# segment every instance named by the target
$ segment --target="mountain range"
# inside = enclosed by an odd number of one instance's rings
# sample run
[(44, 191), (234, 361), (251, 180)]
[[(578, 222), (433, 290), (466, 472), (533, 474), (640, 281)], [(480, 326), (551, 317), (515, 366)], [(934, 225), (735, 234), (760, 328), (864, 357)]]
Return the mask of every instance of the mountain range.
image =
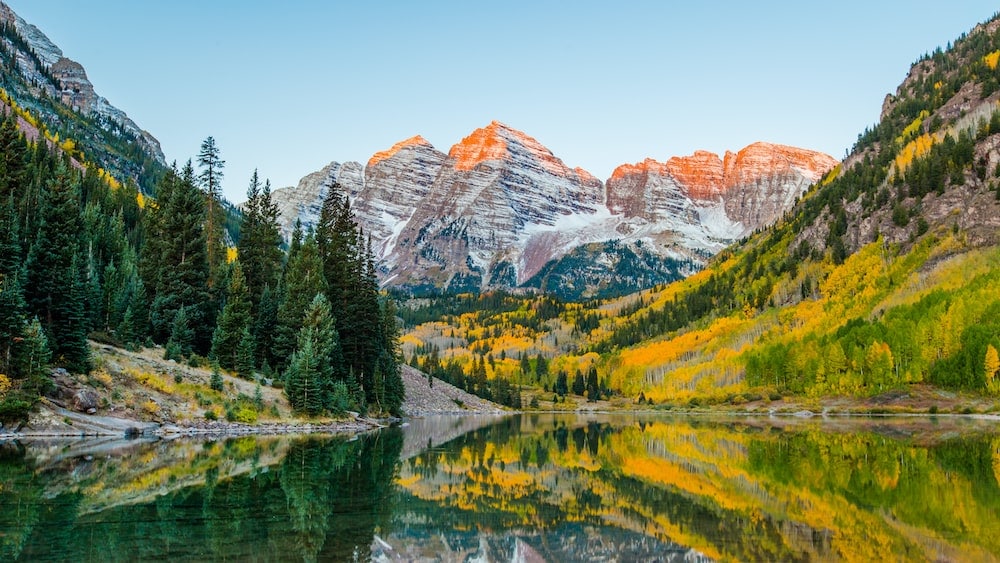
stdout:
[(23, 119), (19, 127), (32, 139), (42, 133), (53, 145), (60, 140), (72, 139), (74, 146), (68, 152), (77, 160), (93, 162), (121, 181), (133, 180), (145, 193), (152, 193), (156, 183), (166, 169), (165, 158), (158, 139), (140, 127), (122, 111), (96, 92), (82, 65), (64, 55), (63, 51), (35, 26), (27, 22), (4, 3), (0, 1), (0, 86), (6, 93), (5, 105), (15, 104), (37, 117), (34, 123)]
[(348, 194), (360, 226), (371, 237), (384, 285), (418, 291), (477, 291), (492, 288), (535, 288), (569, 298), (598, 297), (628, 292), (679, 279), (699, 270), (707, 259), (731, 243), (775, 222), (814, 183), (838, 163), (832, 157), (815, 151), (760, 142), (721, 156), (705, 151), (661, 162), (651, 159), (620, 166), (603, 182), (582, 168), (570, 168), (535, 138), (497, 121), (471, 133), (444, 153), (417, 135), (372, 156), (366, 164), (336, 161), (302, 179), (297, 186), (274, 191), (286, 238), (299, 220), (305, 229), (316, 224), (322, 203), (332, 188)]

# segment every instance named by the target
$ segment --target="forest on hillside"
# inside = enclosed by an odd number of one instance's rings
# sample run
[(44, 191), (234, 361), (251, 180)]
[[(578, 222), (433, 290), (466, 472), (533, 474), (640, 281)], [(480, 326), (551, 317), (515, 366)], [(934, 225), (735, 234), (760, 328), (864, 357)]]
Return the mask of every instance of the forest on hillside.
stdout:
[(98, 167), (82, 165), (63, 148), (43, 138), (30, 142), (17, 127), (18, 117), (33, 116), (17, 106), (8, 106), (0, 121), (0, 420), (20, 420), (51, 387), (53, 366), (84, 375), (93, 368), (89, 338), (124, 347), (163, 346), (165, 358), (197, 365), (212, 365), (245, 378), (281, 385), (295, 411), (311, 415), (349, 410), (397, 413), (404, 397), (399, 371), (398, 331), (394, 306), (379, 294), (371, 246), (356, 224), (346, 195), (334, 189), (324, 203), (321, 221), (315, 231), (297, 231), (286, 249), (280, 236), (269, 184), (251, 177), (235, 243), (226, 228), (227, 214), (220, 192), (225, 163), (212, 137), (205, 140), (195, 161), (170, 168), (156, 186), (155, 198), (120, 183)]

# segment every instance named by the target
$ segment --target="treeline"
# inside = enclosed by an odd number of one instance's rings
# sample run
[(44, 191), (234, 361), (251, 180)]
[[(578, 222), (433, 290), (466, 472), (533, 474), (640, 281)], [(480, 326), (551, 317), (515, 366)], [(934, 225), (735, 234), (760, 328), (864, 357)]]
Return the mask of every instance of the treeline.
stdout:
[(283, 385), (295, 410), (311, 414), (350, 409), (397, 413), (404, 394), (398, 371), (398, 334), (393, 306), (379, 297), (371, 248), (353, 218), (348, 201), (339, 188), (332, 189), (316, 232), (298, 232), (285, 252), (268, 183), (251, 178), (238, 247), (227, 248), (220, 188), (224, 163), (211, 136), (203, 143), (196, 171), (192, 162), (170, 169), (158, 185), (155, 202), (131, 188), (107, 181), (92, 168), (76, 169), (66, 155), (43, 142), (28, 143), (18, 131), (14, 117), (5, 116), (0, 127), (0, 418), (21, 419), (51, 384), (49, 365), (84, 374), (92, 368), (88, 336), (123, 346), (164, 345), (165, 357), (198, 365), (211, 361), (242, 376)]
[(429, 383), (433, 386), (433, 378), (437, 378), (478, 397), (517, 409), (523, 407), (520, 386), (503, 377), (487, 378), (487, 364), (493, 361), (492, 357), (487, 359), (479, 355), (475, 356), (468, 374), (459, 362), (452, 358), (445, 362), (441, 361), (439, 351), (435, 348), (428, 354), (421, 357), (414, 354), (410, 364), (427, 375)]
[(801, 341), (764, 344), (749, 352), (746, 361), (747, 385), (772, 387), (782, 392), (801, 394), (867, 394), (918, 382), (930, 382), (944, 387), (964, 389), (995, 395), (1000, 394), (1000, 279), (1000, 272), (995, 269), (968, 281), (960, 289), (953, 291), (934, 290), (914, 303), (895, 307), (876, 319), (854, 318), (831, 334), (809, 336)]

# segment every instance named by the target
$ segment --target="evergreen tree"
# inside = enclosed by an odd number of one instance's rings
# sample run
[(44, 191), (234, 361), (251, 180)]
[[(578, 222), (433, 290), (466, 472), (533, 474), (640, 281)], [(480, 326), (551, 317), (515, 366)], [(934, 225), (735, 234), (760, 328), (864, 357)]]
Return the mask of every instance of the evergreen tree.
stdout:
[(255, 349), (253, 336), (248, 327), (244, 327), (241, 336), (237, 349), (235, 368), (239, 376), (246, 379), (253, 379), (255, 367)]
[(384, 411), (396, 416), (401, 415), (401, 409), (405, 396), (405, 389), (402, 379), (400, 369), (401, 355), (399, 349), (399, 327), (397, 322), (395, 306), (391, 300), (386, 300), (383, 304), (380, 311), (380, 326), (381, 330), (379, 363), (377, 370), (383, 380), (382, 387), (384, 394), (381, 405)]
[(21, 271), (23, 262), (22, 257), (18, 216), (12, 193), (0, 201), (0, 279), (17, 274)]
[(277, 314), (278, 325), (274, 340), (274, 349), (275, 365), (285, 366), (296, 345), (306, 311), (316, 294), (325, 293), (326, 285), (315, 237), (310, 233), (295, 254), (290, 257), (284, 281), (285, 295)]
[(192, 343), (194, 349), (202, 353), (207, 352), (211, 341), (213, 326), (210, 322), (211, 296), (208, 289), (208, 267), (203, 220), (205, 209), (203, 197), (193, 183), (193, 170), (189, 161), (179, 177), (169, 172), (162, 183), (169, 195), (168, 201), (162, 201), (157, 213), (162, 215), (163, 245), (154, 245), (153, 250), (160, 250), (157, 270), (153, 277), (156, 283), (154, 296), (151, 308), (151, 320), (154, 340), (162, 342), (166, 339), (179, 309), (185, 308), (189, 326), (194, 328)]
[(588, 372), (587, 379), (587, 396), (590, 401), (596, 401), (601, 398), (601, 394), (598, 379), (598, 375), (596, 367), (592, 366)]
[(45, 393), (52, 387), (52, 382), (49, 376), (47, 367), (51, 357), (50, 349), (47, 338), (37, 317), (27, 325), (23, 334), (23, 340), (17, 348), (14, 358), (14, 371), (18, 377), (24, 380), (22, 388), (26, 393), (38, 395)]
[(568, 392), (568, 379), (567, 374), (563, 369), (558, 372), (557, 378), (554, 389), (555, 393), (560, 396), (565, 396)]
[(181, 361), (192, 353), (192, 342), (194, 338), (193, 330), (190, 328), (190, 324), (187, 307), (181, 307), (175, 314), (174, 320), (172, 324), (171, 332), (165, 348), (165, 359), (172, 359), (177, 361)]
[(261, 367), (272, 364), (275, 360), (273, 352), (275, 333), (278, 326), (278, 308), (283, 290), (283, 285), (274, 293), (270, 287), (265, 286), (259, 302), (253, 328), (253, 340), (255, 344), (255, 364)]
[(0, 373), (13, 377), (19, 377), (14, 371), (14, 359), (17, 349), (23, 341), (23, 335), (25, 328), (27, 306), (25, 302), (19, 278), (15, 275), (0, 276)]
[(221, 392), (224, 390), (224, 382), (222, 376), (220, 367), (217, 362), (212, 361), (212, 366), (210, 380), (210, 389)]
[(572, 387), (573, 394), (578, 395), (583, 395), (586, 390), (586, 385), (584, 377), (581, 371), (577, 370), (575, 374), (573, 382)]
[[(237, 365), (238, 353), (241, 341), (245, 332), (249, 334), (249, 328), (251, 324), (251, 303), (240, 261), (235, 261), (233, 265), (229, 281), (226, 302), (218, 321), (213, 336), (211, 352), (212, 357), (217, 358), (222, 367), (228, 369), (235, 369)], [(253, 363), (251, 356), (250, 367), (252, 372)]]
[(208, 287), (213, 288), (218, 282), (222, 267), (225, 263), (226, 255), (224, 245), (224, 230), (225, 214), (222, 204), (222, 183), (225, 161), (221, 159), (220, 152), (213, 137), (209, 136), (202, 143), (197, 159), (201, 170), (198, 176), (198, 180), (204, 192), (205, 211), (204, 220), (204, 229), (206, 236), (206, 257), (209, 269)]
[(49, 339), (55, 361), (70, 370), (81, 372), (89, 371), (89, 348), (87, 344), (87, 321), (85, 307), (85, 290), (80, 277), (82, 270), (79, 260), (80, 236), (83, 231), (79, 207), (78, 183), (64, 163), (60, 163), (53, 178), (43, 193), (38, 230), (27, 259), (26, 297), (31, 310), (39, 319)]
[(281, 249), (282, 240), (278, 223), (278, 208), (272, 200), (269, 181), (265, 183), (262, 190), (256, 169), (251, 179), (240, 225), (240, 239), (238, 247), (238, 255), (243, 268), (250, 297), (256, 311), (260, 304), (265, 288), (274, 287), (281, 272), (283, 255)]
[(290, 403), (295, 410), (312, 415), (319, 414), (330, 407), (333, 378), (333, 370), (330, 359), (335, 356), (338, 344), (334, 321), (329, 302), (322, 293), (318, 293), (311, 302), (304, 316), (295, 351), (291, 358), (285, 376), (286, 381), (285, 390)]
[(26, 163), (28, 152), (23, 137), (17, 127), (17, 118), (14, 114), (3, 111), (0, 116), (0, 200), (11, 200), (15, 191), (22, 189), (26, 174)]

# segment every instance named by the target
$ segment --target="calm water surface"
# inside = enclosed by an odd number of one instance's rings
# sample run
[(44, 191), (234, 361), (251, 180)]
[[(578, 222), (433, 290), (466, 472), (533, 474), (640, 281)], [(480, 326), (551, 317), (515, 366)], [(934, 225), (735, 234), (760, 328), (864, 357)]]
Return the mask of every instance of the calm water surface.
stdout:
[(908, 560), (994, 561), (1000, 556), (1000, 434), (992, 422), (948, 419), (820, 421), (629, 416), (524, 415), (499, 419), (477, 417), (428, 419), (354, 439), (307, 437), (237, 438), (213, 441), (0, 443), (0, 561), (403, 560), (489, 561)]

